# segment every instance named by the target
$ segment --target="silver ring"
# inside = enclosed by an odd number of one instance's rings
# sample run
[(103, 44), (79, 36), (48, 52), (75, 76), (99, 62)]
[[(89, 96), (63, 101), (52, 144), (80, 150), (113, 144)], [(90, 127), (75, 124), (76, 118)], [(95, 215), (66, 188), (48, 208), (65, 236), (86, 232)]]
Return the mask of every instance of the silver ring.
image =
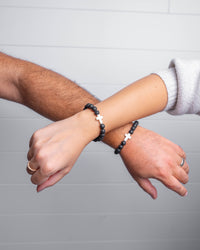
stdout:
[(185, 159), (183, 157), (182, 159), (182, 163), (181, 161), (180, 167), (184, 167), (183, 166), (185, 162)]

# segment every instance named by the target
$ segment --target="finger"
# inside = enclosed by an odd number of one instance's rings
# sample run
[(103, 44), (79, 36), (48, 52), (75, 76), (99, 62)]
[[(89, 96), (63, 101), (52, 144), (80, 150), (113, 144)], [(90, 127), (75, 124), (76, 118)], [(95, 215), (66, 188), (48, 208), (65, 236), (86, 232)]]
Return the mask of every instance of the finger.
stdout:
[(67, 170), (61, 170), (57, 172), (49, 177), (46, 181), (39, 185), (38, 184), (37, 191), (38, 192), (39, 192), (45, 189), (46, 188), (54, 185), (62, 179), (66, 174), (65, 171)]
[(172, 177), (166, 178), (163, 180), (161, 180), (164, 185), (175, 192), (182, 196), (186, 196), (187, 194), (187, 190), (174, 176), (170, 176)]
[(52, 166), (48, 166), (46, 165), (44, 166), (40, 166), (39, 170), (34, 173), (36, 174), (33, 174), (31, 180), (33, 184), (40, 185), (50, 178), (52, 176), (59, 171), (61, 171), (65, 169), (59, 170), (58, 169), (58, 168)]
[(185, 162), (182, 168), (188, 175), (189, 173), (189, 167), (186, 161)]
[(30, 149), (33, 143), (34, 134), (33, 134), (30, 139), (29, 143), (29, 147)]
[[(179, 158), (178, 160), (177, 158), (177, 163), (178, 167), (182, 169), (188, 174), (189, 172), (189, 167), (185, 159), (184, 158)], [(181, 165), (183, 160), (184, 159), (184, 163), (185, 164)]]
[(181, 147), (182, 146), (176, 145), (176, 151), (180, 157), (186, 159), (186, 155), (184, 151)]
[(29, 162), (33, 157), (34, 156), (32, 147), (31, 147), (28, 152), (27, 154), (27, 158)]
[(27, 169), (28, 174), (32, 175), (37, 171), (35, 170), (39, 169), (39, 166), (31, 161), (29, 161), (27, 165), (26, 171)]
[(40, 169), (38, 170), (33, 174), (31, 178), (31, 182), (36, 185), (40, 185), (46, 181), (46, 180), (50, 177), (41, 175), (41, 173)]
[(178, 165), (174, 174), (174, 177), (184, 184), (185, 184), (187, 183), (189, 178), (188, 175), (182, 167), (179, 166)]
[(157, 190), (152, 184), (149, 179), (141, 178), (135, 178), (135, 179), (141, 188), (150, 195), (151, 195), (152, 198), (155, 199), (157, 198)]

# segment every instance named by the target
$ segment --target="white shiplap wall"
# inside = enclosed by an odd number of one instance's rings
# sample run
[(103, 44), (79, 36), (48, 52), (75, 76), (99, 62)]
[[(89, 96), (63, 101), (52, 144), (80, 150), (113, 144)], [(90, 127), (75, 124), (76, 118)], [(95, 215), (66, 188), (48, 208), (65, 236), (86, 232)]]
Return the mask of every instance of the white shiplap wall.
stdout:
[[(159, 114), (141, 121), (142, 125), (159, 133), (179, 144), (186, 150), (191, 169), (190, 182), (187, 186), (189, 193), (188, 198), (182, 198), (164, 188), (160, 183), (155, 182), (159, 192), (159, 198), (155, 201), (151, 200), (132, 180), (118, 157), (114, 156), (111, 149), (101, 144), (90, 144), (81, 156), (69, 175), (56, 186), (37, 195), (25, 171), (28, 141), (34, 131), (50, 122), (23, 106), (0, 100), (0, 197), (1, 201), (0, 212), (0, 250), (32, 249), (51, 250), (57, 249), (84, 250), (122, 250), (161, 250), (175, 249), (188, 250), (199, 249), (200, 223), (199, 171), (200, 151), (199, 117), (194, 116), (172, 117), (165, 114)], [(128, 84), (154, 71), (167, 67), (170, 59), (175, 57), (190, 58), (200, 58), (200, 37), (198, 33), (200, 22), (200, 2), (196, 0), (86, 0), (41, 0), (0, 0), (0, 50), (6, 53), (35, 62), (67, 76), (103, 99)]]

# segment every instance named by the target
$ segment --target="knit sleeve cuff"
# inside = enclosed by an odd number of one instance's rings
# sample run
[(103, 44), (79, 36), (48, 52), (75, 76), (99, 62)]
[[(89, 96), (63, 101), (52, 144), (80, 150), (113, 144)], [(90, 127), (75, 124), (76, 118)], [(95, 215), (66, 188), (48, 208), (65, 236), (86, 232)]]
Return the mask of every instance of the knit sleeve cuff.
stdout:
[(177, 100), (177, 90), (178, 92), (177, 85), (177, 78), (175, 68), (169, 68), (169, 69), (158, 72), (153, 73), (156, 74), (163, 80), (163, 81), (166, 87), (168, 96), (168, 101), (166, 107), (163, 109), (166, 111), (168, 111), (174, 108), (176, 104)]

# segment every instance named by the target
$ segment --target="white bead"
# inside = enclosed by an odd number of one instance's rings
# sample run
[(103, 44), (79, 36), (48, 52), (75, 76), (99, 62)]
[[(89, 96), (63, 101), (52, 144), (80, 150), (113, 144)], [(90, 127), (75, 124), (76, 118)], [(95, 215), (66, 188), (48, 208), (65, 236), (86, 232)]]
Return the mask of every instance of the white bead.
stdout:
[(103, 115), (102, 117), (99, 113), (96, 118), (96, 121), (97, 119), (100, 123), (101, 125), (103, 123), (103, 119), (102, 121), (103, 117)]
[(124, 141), (128, 141), (126, 140), (131, 139), (131, 137), (130, 133), (126, 134), (125, 133), (125, 137)]

